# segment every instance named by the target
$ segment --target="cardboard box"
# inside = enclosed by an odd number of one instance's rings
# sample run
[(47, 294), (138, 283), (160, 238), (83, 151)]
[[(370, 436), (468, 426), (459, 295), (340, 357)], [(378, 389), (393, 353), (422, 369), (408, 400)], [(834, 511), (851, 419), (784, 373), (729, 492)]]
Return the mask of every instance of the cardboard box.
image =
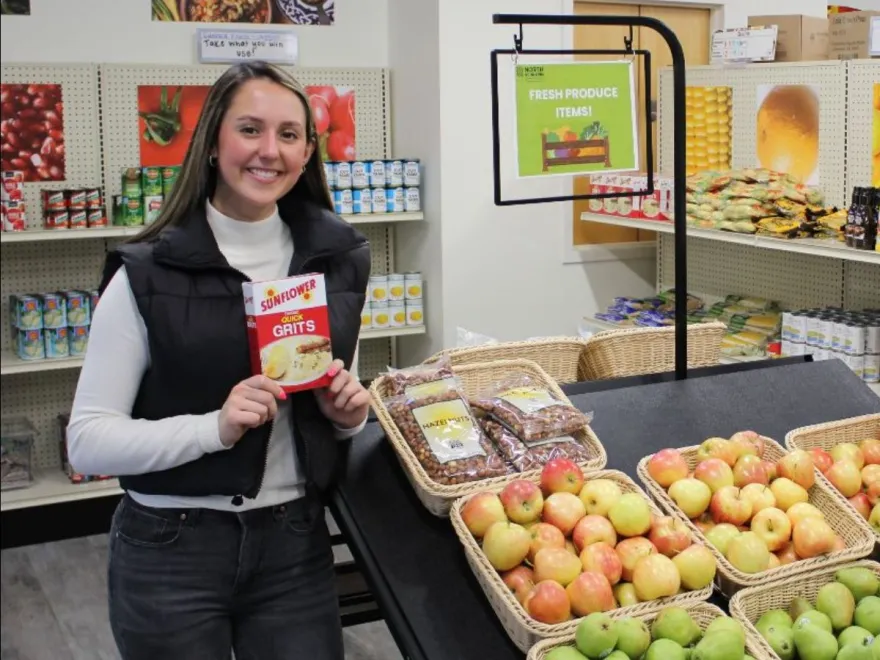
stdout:
[(274, 380), (288, 393), (328, 386), (332, 380), (327, 373), (333, 359), (332, 355), (325, 280), (323, 274), (315, 273), (271, 281), (246, 282), (242, 285), (244, 297), (253, 374), (262, 374)]
[(872, 43), (872, 17), (880, 16), (880, 12), (874, 11), (861, 11), (837, 14), (830, 17), (829, 42), (829, 58), (838, 60), (857, 59), (867, 59), (871, 57)]
[(799, 15), (761, 15), (763, 16), (749, 16), (748, 23), (750, 27), (776, 25), (778, 29), (775, 61), (780, 62), (813, 61), (828, 59), (829, 49), (829, 21), (827, 17), (818, 17)]

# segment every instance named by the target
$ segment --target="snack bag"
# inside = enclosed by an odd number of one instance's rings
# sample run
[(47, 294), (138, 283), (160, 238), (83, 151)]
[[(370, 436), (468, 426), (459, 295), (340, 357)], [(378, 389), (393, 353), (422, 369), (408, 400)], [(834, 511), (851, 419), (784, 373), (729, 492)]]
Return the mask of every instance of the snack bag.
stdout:
[(460, 385), (453, 372), (451, 362), (447, 355), (443, 355), (434, 363), (417, 365), (401, 369), (389, 368), (388, 373), (389, 382), (388, 397), (396, 397), (404, 395), (417, 398), (460, 389)]

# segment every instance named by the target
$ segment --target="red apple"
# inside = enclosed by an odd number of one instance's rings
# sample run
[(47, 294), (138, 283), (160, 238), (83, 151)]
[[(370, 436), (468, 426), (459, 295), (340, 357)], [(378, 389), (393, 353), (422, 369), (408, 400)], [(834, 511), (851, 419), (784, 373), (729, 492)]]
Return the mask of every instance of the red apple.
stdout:
[(554, 458), (544, 465), (541, 474), (541, 487), (545, 495), (564, 491), (578, 496), (584, 484), (584, 475), (582, 469), (574, 462), (566, 458)]
[(728, 545), (726, 557), (730, 564), (743, 573), (752, 574), (768, 570), (770, 559), (770, 553), (765, 542), (754, 532), (749, 531), (743, 533), (732, 539)]
[(807, 517), (796, 524), (793, 529), (792, 538), (795, 551), (801, 559), (807, 559), (831, 552), (835, 544), (837, 536), (835, 532), (825, 520), (815, 517)]
[(698, 518), (692, 520), (693, 524), (704, 534), (708, 533), (715, 526), (715, 522), (713, 521), (711, 517), (708, 513), (704, 513)]
[(880, 483), (872, 483), (867, 487), (866, 491), (865, 491), (872, 506), (873, 507), (880, 502)]
[(708, 485), (712, 493), (725, 486), (729, 486), (734, 485), (734, 475), (733, 471), (729, 465), (721, 459), (717, 458), (712, 458), (699, 462), (694, 471), (694, 477), (698, 480)]
[(633, 572), (639, 559), (657, 553), (656, 547), (647, 539), (643, 537), (633, 537), (622, 541), (616, 546), (615, 550), (620, 558), (622, 566), (622, 578), (624, 581), (631, 582), (633, 578)]
[(861, 492), (849, 498), (849, 502), (864, 519), (868, 520), (871, 510), (871, 504), (867, 494), (862, 492)]
[(542, 513), (544, 502), (543, 496), (538, 485), (529, 481), (518, 479), (508, 483), (500, 493), (500, 498), (509, 519), (515, 523), (524, 524), (538, 520)]
[(599, 542), (604, 542), (614, 547), (617, 543), (617, 534), (612, 524), (606, 518), (596, 515), (587, 515), (576, 524), (572, 534), (572, 540), (579, 553), (587, 546)]
[(569, 599), (564, 587), (555, 581), (547, 580), (542, 582), (538, 582), (524, 600), (523, 605), (530, 616), (540, 622), (550, 624), (562, 623), (571, 619), (571, 608)]
[(860, 469), (854, 461), (849, 459), (842, 459), (836, 461), (825, 475), (828, 479), (844, 496), (848, 498), (853, 496), (861, 490), (862, 484), (862, 479)]
[(586, 513), (584, 505), (577, 495), (569, 492), (554, 492), (544, 501), (542, 517), (543, 521), (559, 528), (565, 536), (570, 535), (579, 520), (585, 517)]
[(782, 457), (777, 463), (777, 471), (779, 476), (790, 479), (805, 489), (811, 488), (815, 482), (815, 472), (813, 458), (806, 450), (796, 449)]
[(609, 611), (615, 609), (616, 605), (611, 585), (602, 573), (587, 572), (581, 574), (572, 582), (566, 588), (572, 611), (576, 616), (586, 616), (592, 613)]
[(528, 560), (533, 564), (538, 551), (544, 548), (565, 548), (565, 537), (561, 530), (555, 526), (544, 522), (539, 522), (529, 527), (529, 532), (531, 536), (531, 543), (528, 556)]
[(582, 565), (581, 560), (563, 548), (543, 548), (536, 553), (534, 564), (534, 578), (536, 583), (546, 580), (553, 580), (565, 587), (582, 572)]
[(786, 565), (800, 560), (795, 551), (793, 542), (789, 542), (780, 550), (775, 555), (779, 561), (780, 565)]
[(663, 449), (652, 456), (647, 464), (647, 470), (650, 476), (663, 488), (667, 488), (676, 481), (687, 477), (689, 470), (687, 463), (679, 451), (675, 449)]
[(768, 476), (769, 483), (777, 478), (777, 468), (775, 463), (763, 459), (762, 463)]
[(671, 558), (683, 551), (691, 545), (691, 540), (687, 525), (669, 516), (655, 518), (648, 538), (654, 545), (659, 553)]
[(640, 601), (648, 601), (663, 597), (670, 597), (677, 594), (681, 585), (681, 579), (677, 567), (670, 558), (660, 554), (651, 554), (638, 560), (634, 568), (632, 581), (636, 591), (637, 596)]
[(612, 545), (601, 542), (586, 546), (580, 555), (582, 565), (584, 572), (595, 572), (600, 573), (606, 578), (610, 585), (614, 585), (618, 583), (622, 576), (622, 563), (619, 556)]
[(747, 454), (740, 457), (733, 469), (734, 481), (734, 485), (739, 488), (755, 483), (765, 485), (769, 485), (769, 476), (763, 464), (763, 461), (755, 455), (751, 454)]
[(832, 465), (834, 461), (830, 454), (821, 448), (813, 448), (808, 450), (814, 462), (814, 466), (820, 470), (824, 474)]
[(750, 445), (754, 451), (749, 453), (753, 453), (759, 457), (763, 457), (765, 446), (765, 438), (758, 433), (750, 430), (736, 432), (730, 437), (730, 442), (741, 445)]
[(511, 570), (525, 560), (530, 549), (531, 537), (528, 531), (520, 525), (508, 522), (495, 522), (485, 533), (482, 546), (484, 552), (489, 562), (496, 570), (501, 571)]
[(703, 514), (709, 506), (712, 496), (711, 488), (703, 482), (695, 478), (687, 478), (675, 482), (668, 491), (670, 497), (688, 518), (695, 518)]
[(765, 485), (757, 483), (753, 483), (747, 485), (741, 489), (740, 495), (742, 499), (749, 501), (752, 505), (752, 514), (753, 516), (763, 509), (776, 506), (775, 497), (769, 487)]
[(595, 479), (586, 481), (579, 495), (580, 499), (584, 503), (587, 514), (594, 515), (606, 516), (611, 508), (622, 496), (622, 492), (619, 486), (616, 482), (609, 479)]
[(780, 551), (790, 540), (792, 531), (792, 525), (786, 513), (776, 508), (766, 508), (758, 512), (751, 520), (751, 531), (758, 535), (766, 544), (770, 552)]
[(864, 457), (865, 463), (871, 465), (880, 464), (880, 439), (874, 439), (870, 438), (862, 441), (859, 445)]
[(741, 497), (741, 490), (733, 485), (721, 489), (713, 495), (710, 506), (710, 510), (714, 520), (718, 523), (729, 523), (735, 525), (743, 525), (749, 520), (752, 514), (752, 506), (751, 502)]
[(673, 562), (678, 570), (680, 575), (682, 587), (688, 590), (698, 590), (709, 586), (715, 578), (717, 567), (715, 557), (709, 549), (701, 545), (692, 545), (673, 558)]
[(856, 465), (860, 471), (865, 464), (865, 459), (862, 451), (859, 446), (853, 443), (841, 443), (834, 446), (829, 452), (834, 461), (838, 462), (844, 459), (851, 459)]
[(711, 458), (719, 458), (723, 460), (732, 468), (735, 464), (738, 457), (737, 448), (730, 443), (727, 439), (715, 437), (705, 440), (699, 447), (697, 453), (697, 458), (698, 462)]
[(880, 464), (871, 464), (869, 463), (864, 466), (861, 471), (862, 483), (866, 488), (875, 483), (880, 482)]
[(572, 540), (566, 539), (565, 545), (565, 549), (574, 555), (579, 557), (579, 552), (577, 548), (574, 544)]
[(790, 521), (793, 527), (801, 520), (807, 517), (817, 517), (824, 520), (824, 514), (815, 506), (807, 502), (797, 502), (786, 510), (786, 514)]
[(514, 595), (521, 604), (534, 585), (534, 575), (533, 570), (524, 565), (520, 565), (515, 568), (501, 574), (503, 582)]
[(481, 492), (470, 497), (461, 509), (461, 517), (468, 530), (477, 538), (481, 538), (493, 523), (507, 521), (507, 517), (501, 500), (495, 493)]

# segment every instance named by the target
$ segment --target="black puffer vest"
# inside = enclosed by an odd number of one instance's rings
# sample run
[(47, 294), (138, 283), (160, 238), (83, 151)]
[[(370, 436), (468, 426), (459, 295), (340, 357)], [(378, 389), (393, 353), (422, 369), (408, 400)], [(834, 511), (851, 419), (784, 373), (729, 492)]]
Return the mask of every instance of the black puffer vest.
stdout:
[[(199, 415), (220, 409), (234, 385), (252, 375), (242, 290), (246, 276), (230, 266), (219, 249), (202, 208), (181, 225), (166, 229), (154, 241), (124, 245), (109, 253), (100, 290), (123, 264), (147, 331), (151, 361), (141, 383), (131, 417), (152, 420), (186, 414)], [(288, 273), (292, 275), (308, 272), (324, 272), (327, 287), (333, 355), (350, 367), (355, 352), (370, 269), (370, 250), (365, 237), (331, 212), (309, 202), (287, 199), (279, 203), (279, 212), (292, 233), (295, 252)], [(271, 423), (249, 431), (232, 449), (213, 453), (172, 469), (120, 478), (121, 487), (142, 493), (186, 496), (229, 495), (239, 504), (243, 497), (254, 498), (260, 490), (265, 468)], [(319, 412), (312, 390), (290, 395), (291, 415), (296, 452), (310, 488), (323, 491), (332, 483), (336, 472), (337, 446), (331, 423)]]

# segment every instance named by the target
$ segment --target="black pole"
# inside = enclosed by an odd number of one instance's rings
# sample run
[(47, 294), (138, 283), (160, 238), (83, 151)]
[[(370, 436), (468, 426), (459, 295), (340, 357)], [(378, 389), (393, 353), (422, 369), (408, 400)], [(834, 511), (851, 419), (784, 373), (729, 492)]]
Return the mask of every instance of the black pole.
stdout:
[(675, 301), (675, 375), (678, 380), (687, 378), (687, 257), (686, 212), (686, 63), (682, 47), (674, 32), (661, 21), (650, 17), (631, 16), (547, 15), (521, 14), (493, 14), (493, 24), (543, 25), (641, 26), (652, 29), (663, 37), (671, 52), (673, 72), (674, 207)]

